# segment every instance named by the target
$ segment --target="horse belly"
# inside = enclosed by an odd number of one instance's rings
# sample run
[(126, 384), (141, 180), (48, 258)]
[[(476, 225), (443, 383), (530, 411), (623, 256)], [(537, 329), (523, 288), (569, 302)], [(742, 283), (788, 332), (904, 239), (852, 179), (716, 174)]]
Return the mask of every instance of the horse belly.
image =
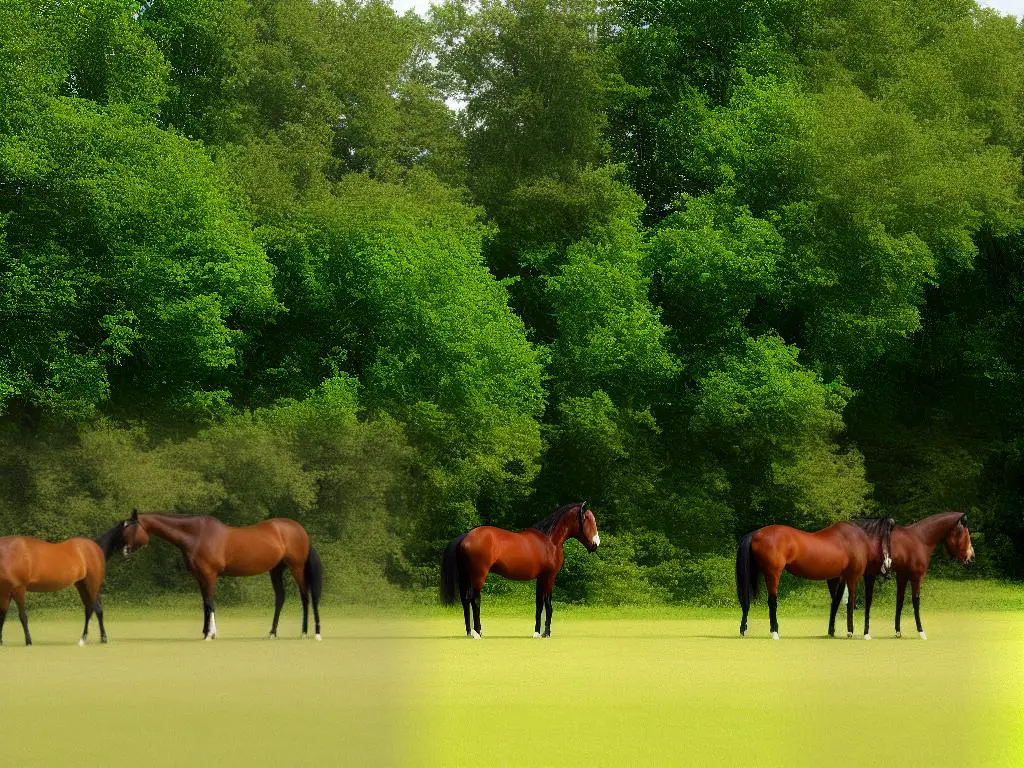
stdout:
[(225, 568), (222, 574), (230, 576), (251, 576), (268, 572), (282, 562), (284, 555), (284, 548), (279, 538), (275, 536), (269, 537), (265, 534), (252, 535), (247, 532), (240, 536), (236, 532), (228, 543), (225, 554)]
[(827, 580), (839, 577), (844, 569), (844, 565), (839, 559), (805, 559), (788, 563), (785, 569), (796, 576), (811, 580)]
[(495, 562), (490, 570), (508, 579), (525, 581), (537, 579), (540, 574), (540, 570), (535, 563), (528, 562), (517, 558), (503, 558)]

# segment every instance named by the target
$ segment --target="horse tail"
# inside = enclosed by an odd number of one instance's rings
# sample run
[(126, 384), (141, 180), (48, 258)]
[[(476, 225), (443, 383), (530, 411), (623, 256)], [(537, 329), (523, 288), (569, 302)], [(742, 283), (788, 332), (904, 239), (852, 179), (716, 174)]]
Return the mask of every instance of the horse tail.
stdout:
[(440, 596), (443, 605), (454, 605), (459, 595), (464, 580), (459, 561), (458, 552), (459, 547), (466, 536), (462, 535), (450, 541), (446, 547), (442, 558), (440, 580)]
[(319, 610), (318, 609), (322, 592), (324, 568), (321, 558), (311, 542), (306, 561), (304, 565), (304, 575), (306, 584), (310, 594), (315, 611)]
[(736, 562), (736, 582), (737, 596), (742, 609), (746, 613), (749, 609), (752, 599), (756, 597), (759, 589), (759, 583), (760, 569), (752, 553), (752, 539), (756, 531), (749, 532), (741, 539), (737, 549)]

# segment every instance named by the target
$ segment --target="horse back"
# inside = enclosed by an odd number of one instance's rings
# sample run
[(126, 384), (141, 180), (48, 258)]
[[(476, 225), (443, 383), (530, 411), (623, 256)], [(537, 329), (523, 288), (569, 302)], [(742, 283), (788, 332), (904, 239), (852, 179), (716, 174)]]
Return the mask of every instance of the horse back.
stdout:
[(34, 592), (48, 592), (65, 588), (97, 573), (101, 583), (105, 569), (105, 559), (98, 545), (89, 539), (75, 538), (56, 543), (47, 542), (31, 537), (9, 537), (0, 541), (0, 579), (15, 588), (21, 587)]
[(548, 538), (538, 531), (529, 529), (517, 533), (491, 526), (481, 526), (470, 531), (463, 539), (460, 549), (465, 559), (475, 568), (493, 571), (512, 580), (532, 580), (545, 573), (558, 569), (561, 565), (559, 554)]
[(250, 526), (237, 528), (227, 527), (224, 543), (224, 573), (228, 575), (245, 576), (267, 572), (282, 562), (291, 567), (304, 565), (309, 549), (309, 536), (299, 523), (286, 518), (273, 518)]

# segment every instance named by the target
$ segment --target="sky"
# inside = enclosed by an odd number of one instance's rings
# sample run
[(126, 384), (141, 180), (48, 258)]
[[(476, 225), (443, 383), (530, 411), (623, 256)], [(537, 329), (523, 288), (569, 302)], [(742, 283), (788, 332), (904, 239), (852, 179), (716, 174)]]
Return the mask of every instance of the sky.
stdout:
[[(997, 9), (1002, 13), (1015, 15), (1019, 18), (1024, 17), (1024, 0), (979, 0), (980, 4)], [(392, 0), (392, 6), (400, 13), (410, 8), (415, 8), (422, 16), (428, 10), (431, 3), (427, 0)]]

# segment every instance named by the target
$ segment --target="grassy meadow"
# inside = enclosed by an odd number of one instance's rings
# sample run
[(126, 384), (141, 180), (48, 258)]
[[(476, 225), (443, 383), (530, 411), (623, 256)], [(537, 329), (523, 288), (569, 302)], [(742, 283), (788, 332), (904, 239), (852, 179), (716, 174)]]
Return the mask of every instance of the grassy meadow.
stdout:
[[(1024, 674), (1022, 589), (991, 583), (937, 581), (926, 594), (923, 616), (930, 640), (891, 637), (891, 586), (881, 590), (871, 640), (824, 639), (824, 599), (799, 591), (780, 603), (781, 642), (770, 641), (763, 599), (754, 606), (749, 637), (737, 637), (738, 609), (556, 606), (551, 640), (533, 640), (531, 604), (511, 597), (483, 604), (484, 641), (469, 641), (461, 634), (461, 612), (423, 606), (384, 609), (330, 607), (324, 614), (324, 642), (298, 639), (297, 602), (286, 603), (278, 641), (265, 640), (271, 608), (227, 607), (218, 610), (219, 639), (200, 641), (200, 608), (179, 601), (145, 609), (108, 600), (109, 645), (78, 648), (79, 616), (65, 605), (30, 608), (35, 646), (24, 649), (16, 615), (9, 616), (0, 661), (4, 729), (0, 757), (11, 765), (179, 765), (187, 761), (249, 766), (309, 763), (360, 765), (606, 765), (675, 764), (818, 765), (843, 759), (911, 765), (1019, 765), (1024, 758)], [(914, 628), (909, 610), (903, 628)]]

